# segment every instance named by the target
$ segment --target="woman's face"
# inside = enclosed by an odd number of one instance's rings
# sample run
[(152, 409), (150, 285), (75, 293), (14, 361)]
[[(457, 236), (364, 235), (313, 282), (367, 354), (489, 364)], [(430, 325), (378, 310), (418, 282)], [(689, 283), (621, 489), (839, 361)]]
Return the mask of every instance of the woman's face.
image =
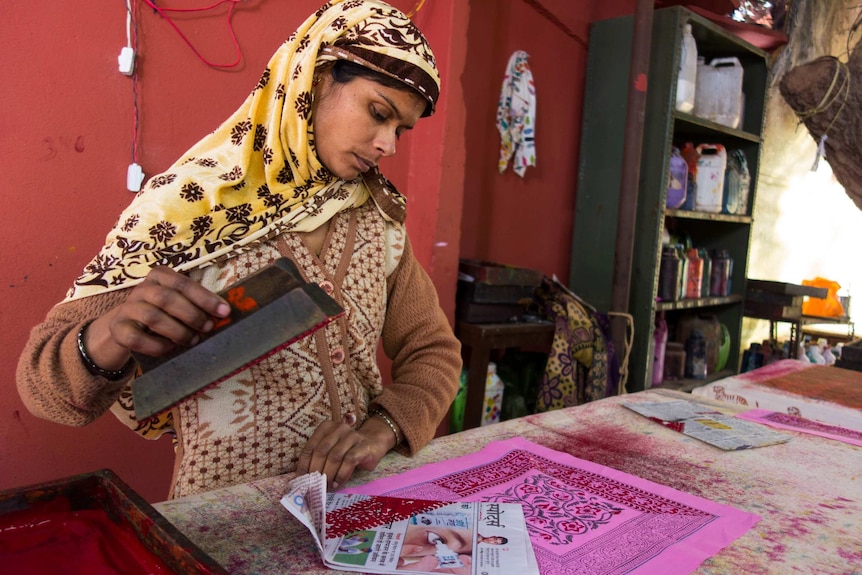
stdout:
[(319, 160), (337, 177), (347, 180), (352, 180), (378, 164), (380, 158), (395, 155), (398, 140), (402, 133), (412, 128), (425, 110), (425, 101), (418, 95), (408, 89), (403, 90), (384, 86), (374, 81), (359, 77), (344, 84), (336, 83), (328, 73), (322, 76), (315, 100), (313, 120), (316, 147)]

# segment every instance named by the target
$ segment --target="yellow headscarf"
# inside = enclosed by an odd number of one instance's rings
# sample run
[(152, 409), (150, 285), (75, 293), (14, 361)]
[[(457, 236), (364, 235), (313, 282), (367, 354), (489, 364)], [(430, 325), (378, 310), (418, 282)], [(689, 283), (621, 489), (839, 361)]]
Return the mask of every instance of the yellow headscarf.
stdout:
[(386, 219), (402, 224), (406, 213), (406, 199), (374, 168), (351, 182), (334, 177), (316, 156), (311, 118), (313, 80), (317, 66), (338, 59), (347, 59), (397, 79), (418, 91), (428, 102), (424, 116), (432, 114), (439, 91), (439, 77), (433, 55), (423, 35), (402, 12), (378, 0), (332, 0), (305, 21), (274, 54), (256, 87), (240, 108), (215, 131), (198, 142), (166, 171), (152, 178), (119, 218), (100, 253), (88, 264), (67, 295), (67, 301), (139, 284), (154, 265), (168, 265), (182, 272), (217, 262), (244, 248), (287, 231), (300, 232), (314, 230), (341, 210), (364, 204), (370, 196)]

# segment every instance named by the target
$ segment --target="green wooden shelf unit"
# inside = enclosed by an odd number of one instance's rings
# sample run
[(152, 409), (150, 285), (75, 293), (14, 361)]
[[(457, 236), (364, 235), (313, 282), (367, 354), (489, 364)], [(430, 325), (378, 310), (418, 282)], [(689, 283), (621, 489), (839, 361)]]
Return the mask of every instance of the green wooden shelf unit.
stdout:
[[(728, 365), (734, 371), (739, 361), (747, 266), (760, 159), (769, 72), (767, 54), (684, 7), (672, 7), (654, 11), (638, 191), (629, 308), (634, 320), (634, 337), (629, 366), (628, 391), (637, 391), (651, 387), (654, 340), (653, 334), (656, 311), (663, 310), (670, 326), (683, 313), (708, 313), (716, 316), (730, 331), (731, 349)], [(602, 311), (610, 310), (621, 174), (630, 167), (622, 165), (628, 93), (628, 82), (634, 21), (630, 16), (595, 22), (591, 27), (570, 274), (570, 288)], [(741, 149), (745, 154), (751, 178), (748, 206), (745, 216), (667, 209), (665, 205), (672, 146), (685, 142), (721, 144), (727, 149)], [(739, 130), (675, 110), (677, 78), (685, 23), (690, 23), (699, 54), (709, 62), (712, 58), (736, 56), (743, 67), (743, 118)], [(656, 302), (663, 229), (666, 225), (673, 233), (691, 236), (693, 245), (710, 249), (728, 249), (733, 259), (730, 296), (660, 303)]]

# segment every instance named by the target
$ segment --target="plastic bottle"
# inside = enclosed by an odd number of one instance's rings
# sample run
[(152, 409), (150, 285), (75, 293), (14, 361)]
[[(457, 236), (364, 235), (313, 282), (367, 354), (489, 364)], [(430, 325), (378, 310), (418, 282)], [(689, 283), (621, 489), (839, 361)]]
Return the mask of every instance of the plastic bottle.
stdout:
[(702, 280), (701, 282), (702, 288), (700, 297), (708, 297), (710, 293), (711, 272), (712, 266), (712, 260), (707, 249), (705, 248), (699, 248), (699, 256), (702, 261), (702, 270), (701, 274)]
[(678, 301), (685, 298), (686, 290), (686, 286), (688, 281), (689, 263), (686, 253), (685, 247), (681, 244), (677, 244), (676, 248), (678, 257), (680, 262), (680, 274), (678, 280), (676, 300)]
[(805, 341), (800, 341), (797, 348), (796, 359), (803, 362), (807, 363), (811, 363), (811, 362), (807, 354), (806, 343)]
[(669, 176), (666, 200), (666, 207), (674, 209), (679, 208), (685, 203), (688, 184), (688, 166), (686, 160), (682, 157), (679, 149), (673, 146), (669, 166)]
[(686, 197), (681, 209), (690, 211), (695, 209), (695, 203), (697, 192), (697, 185), (698, 164), (700, 155), (696, 148), (692, 142), (686, 142), (681, 149), (681, 155), (686, 161), (688, 168), (688, 184), (686, 192)]
[(772, 340), (764, 339), (761, 347), (762, 353), (762, 365), (764, 366), (772, 363), (773, 359), (773, 344)]
[(820, 346), (816, 343), (812, 343), (808, 345), (807, 355), (809, 360), (812, 364), (821, 365), (825, 365), (826, 363), (824, 358), (821, 352)]
[(688, 378), (701, 379), (706, 379), (707, 375), (707, 361), (706, 340), (703, 334), (697, 330), (693, 330), (690, 334), (685, 344), (686, 360), (685, 376)]
[(830, 346), (827, 344), (823, 346), (822, 353), (825, 363), (825, 365), (830, 366), (836, 364), (836, 358), (832, 351)]
[(504, 385), (502, 381), (497, 375), (496, 364), (489, 361), (486, 380), (484, 405), (481, 424), (483, 426), (499, 422), (502, 408)]
[(450, 433), (456, 433), (462, 431), (463, 427), (463, 417), (466, 403), (467, 383), (467, 378), (468, 374), (467, 370), (462, 370), (460, 377), (459, 389), (453, 402), (450, 412), (450, 416), (449, 429)]
[(659, 277), (658, 298), (662, 301), (677, 301), (677, 287), (681, 270), (679, 258), (676, 248), (672, 246), (667, 246), (662, 249)]
[(682, 38), (680, 64), (678, 72), (678, 77), (676, 97), (676, 110), (686, 113), (690, 113), (694, 110), (695, 102), (696, 78), (698, 67), (698, 58), (696, 42), (692, 34), (692, 28), (690, 23), (685, 23)]
[(750, 346), (749, 348), (743, 351), (743, 353), (740, 365), (740, 373), (744, 373), (748, 371), (748, 367), (750, 360), (752, 351)]
[(726, 260), (726, 270), (725, 268), (726, 277), (724, 295), (726, 296), (732, 294), (732, 286), (733, 266), (734, 260), (729, 251), (727, 250), (723, 250), (723, 256)]
[(722, 297), (730, 294), (730, 283), (732, 260), (727, 250), (713, 250), (711, 254), (711, 262), (710, 285), (709, 295)]
[(764, 355), (762, 351), (762, 344), (756, 343), (751, 343), (749, 349), (744, 351), (741, 366), (741, 373), (752, 371), (764, 365)]
[(688, 299), (696, 299), (701, 297), (702, 285), (703, 259), (701, 259), (697, 248), (689, 248), (686, 253), (688, 260), (688, 271), (685, 296)]
[(722, 212), (727, 214), (746, 215), (748, 208), (748, 200), (750, 188), (750, 174), (748, 169), (747, 160), (742, 150), (736, 149), (728, 152), (724, 186)]
[(656, 324), (654, 332), (654, 359), (652, 375), (652, 386), (660, 386), (664, 379), (664, 368), (666, 349), (668, 338), (668, 327), (662, 310), (656, 317)]

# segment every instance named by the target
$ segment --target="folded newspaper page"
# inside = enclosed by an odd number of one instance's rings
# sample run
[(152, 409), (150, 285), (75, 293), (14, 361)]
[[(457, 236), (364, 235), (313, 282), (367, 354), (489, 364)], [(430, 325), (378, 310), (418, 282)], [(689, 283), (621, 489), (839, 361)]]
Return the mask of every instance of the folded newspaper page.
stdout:
[(410, 573), (477, 575), (538, 575), (539, 571), (520, 503), (450, 502), (326, 492), (325, 475), (312, 473), (296, 478), (280, 502), (311, 532), (325, 565), (330, 568), (368, 573)]
[(771, 430), (765, 426), (741, 420), (733, 416), (723, 414), (699, 403), (686, 401), (672, 401), (668, 402), (654, 402), (622, 403), (625, 407), (665, 426), (689, 436), (725, 450), (740, 450), (783, 443), (792, 439), (789, 435)]

